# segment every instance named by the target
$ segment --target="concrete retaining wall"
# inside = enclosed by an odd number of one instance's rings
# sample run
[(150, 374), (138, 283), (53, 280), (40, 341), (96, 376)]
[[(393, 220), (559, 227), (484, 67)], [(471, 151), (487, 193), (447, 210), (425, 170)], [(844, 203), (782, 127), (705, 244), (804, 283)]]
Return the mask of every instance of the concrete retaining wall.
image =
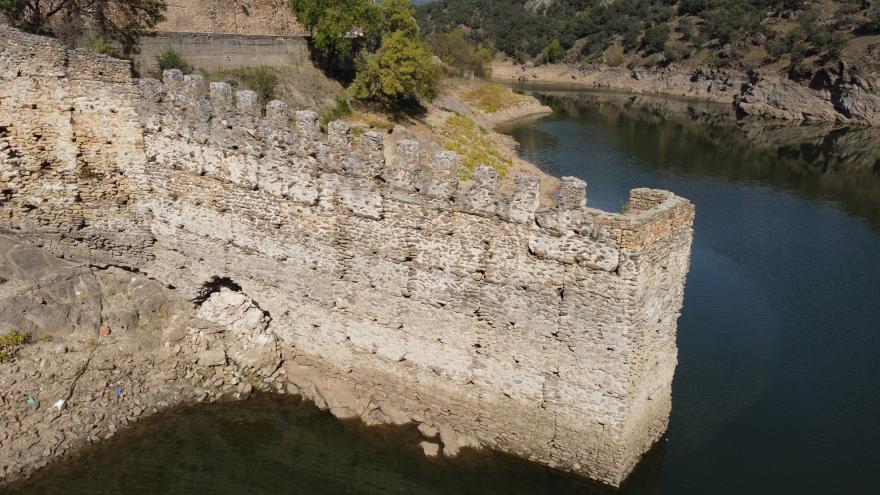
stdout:
[(141, 52), (136, 58), (135, 62), (142, 73), (148, 73), (156, 68), (156, 56), (169, 47), (181, 53), (191, 65), (197, 68), (211, 70), (262, 65), (292, 65), (309, 63), (310, 57), (307, 38), (302, 36), (289, 37), (273, 36), (199, 33), (181, 33), (161, 32), (143, 37), (141, 41)]

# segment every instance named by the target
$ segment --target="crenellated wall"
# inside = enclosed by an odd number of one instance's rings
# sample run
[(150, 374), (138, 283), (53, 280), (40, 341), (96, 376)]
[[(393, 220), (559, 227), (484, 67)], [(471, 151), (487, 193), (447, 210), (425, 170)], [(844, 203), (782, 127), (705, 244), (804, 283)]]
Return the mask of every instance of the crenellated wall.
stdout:
[[(618, 486), (667, 426), (676, 356), (675, 332), (689, 260), (694, 210), (689, 202), (666, 191), (635, 189), (622, 215), (587, 208), (585, 182), (563, 177), (556, 207), (539, 210), (539, 178), (520, 174), (512, 196), (501, 194), (496, 170), (480, 166), (465, 183), (457, 179), (458, 156), (446, 151), (428, 157), (417, 141), (402, 140), (387, 154), (385, 134), (356, 131), (344, 122), (331, 122), (323, 135), (314, 111), (292, 111), (276, 100), (262, 109), (255, 93), (168, 70), (162, 80), (130, 80), (125, 62), (60, 49), (53, 41), (0, 28), (0, 225), (65, 257), (94, 265), (120, 265), (137, 269), (196, 299), (219, 280), (234, 284), (270, 315), (269, 330), (285, 352), (288, 379), (316, 402), (324, 401), (339, 416), (359, 416), (370, 422), (417, 422), (434, 426), (459, 445), (483, 445)], [(330, 379), (350, 392), (333, 395)]]

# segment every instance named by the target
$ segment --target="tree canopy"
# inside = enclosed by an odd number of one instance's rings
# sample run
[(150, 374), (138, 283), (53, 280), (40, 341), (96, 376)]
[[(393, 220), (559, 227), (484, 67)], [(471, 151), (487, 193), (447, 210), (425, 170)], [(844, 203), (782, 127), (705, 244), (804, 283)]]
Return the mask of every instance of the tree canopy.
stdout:
[(351, 95), (360, 100), (377, 104), (392, 110), (410, 107), (421, 99), (431, 98), (434, 86), (431, 54), (419, 33), (419, 27), (414, 18), (414, 9), (410, 0), (383, 0), (379, 3), (369, 0), (291, 0), (290, 6), (300, 22), (312, 32), (314, 46), (328, 56), (338, 58), (354, 57), (356, 72), (350, 91)]
[(290, 6), (300, 23), (312, 33), (314, 46), (326, 54), (333, 56), (347, 56), (353, 54), (353, 39), (376, 40), (381, 38), (382, 23), (380, 11), (372, 0), (290, 0)]
[(491, 46), (521, 61), (530, 59), (540, 61), (551, 60), (546, 55), (556, 51), (555, 39), (570, 59), (586, 60), (601, 57), (613, 45), (614, 52), (647, 57), (659, 54), (670, 54), (677, 58), (701, 51), (711, 57), (731, 57), (754, 48), (760, 49), (774, 40), (777, 55), (780, 48), (802, 52), (820, 59), (837, 56), (847, 39), (859, 32), (880, 30), (880, 1), (844, 0), (556, 0), (536, 10), (529, 7), (535, 3), (520, 0), (439, 0), (417, 6), (416, 17), (423, 32), (430, 35), (464, 28), (472, 41)]

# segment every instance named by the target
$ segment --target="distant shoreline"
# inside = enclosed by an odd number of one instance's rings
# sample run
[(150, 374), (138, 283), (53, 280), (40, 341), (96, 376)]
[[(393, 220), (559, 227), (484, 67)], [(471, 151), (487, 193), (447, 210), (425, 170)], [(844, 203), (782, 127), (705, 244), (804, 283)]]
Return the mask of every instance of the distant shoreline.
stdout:
[(565, 64), (545, 65), (532, 67), (496, 60), (493, 66), (493, 79), (499, 82), (510, 83), (522, 82), (553, 83), (596, 89), (605, 89), (638, 94), (692, 98), (713, 102), (733, 105), (739, 113), (767, 119), (801, 122), (832, 122), (868, 126), (880, 126), (880, 79), (874, 74), (865, 74), (842, 63), (835, 69), (818, 69), (812, 76), (813, 80), (821, 80), (823, 85), (814, 89), (776, 72), (759, 72), (746, 73), (723, 69), (701, 68), (645, 68), (603, 67), (587, 69)]

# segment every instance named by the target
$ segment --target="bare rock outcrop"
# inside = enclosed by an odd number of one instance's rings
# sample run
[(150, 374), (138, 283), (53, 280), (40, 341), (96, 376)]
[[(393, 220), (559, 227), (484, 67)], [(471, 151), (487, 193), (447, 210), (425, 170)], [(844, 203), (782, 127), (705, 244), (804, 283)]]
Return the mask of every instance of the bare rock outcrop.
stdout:
[(768, 77), (758, 72), (751, 72), (749, 81), (736, 101), (737, 108), (743, 114), (768, 118), (799, 121), (843, 122), (869, 126), (880, 126), (880, 79), (875, 75), (866, 75), (841, 63), (836, 70), (822, 69), (814, 73), (794, 74), (795, 78)]

